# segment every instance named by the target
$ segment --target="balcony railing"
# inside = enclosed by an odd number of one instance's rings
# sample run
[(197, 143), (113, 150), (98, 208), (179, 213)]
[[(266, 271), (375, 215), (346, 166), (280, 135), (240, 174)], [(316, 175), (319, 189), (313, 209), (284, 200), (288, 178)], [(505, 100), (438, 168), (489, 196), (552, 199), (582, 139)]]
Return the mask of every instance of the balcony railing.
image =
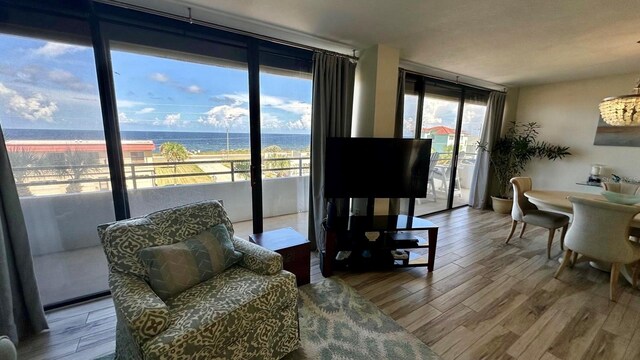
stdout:
[[(176, 180), (173, 184), (178, 184), (177, 179), (201, 177), (190, 183), (232, 182), (248, 180), (250, 171), (250, 159), (244, 159), (236, 160), (222, 159), (220, 160), (202, 160), (175, 162), (130, 163), (124, 165), (127, 182), (133, 189), (172, 185), (171, 183), (159, 184), (161, 180)], [(110, 184), (109, 165), (89, 164), (91, 165), (66, 165), (14, 167), (13, 170), (16, 181), (16, 186), (20, 189), (49, 186), (68, 186), (74, 184), (97, 184), (97, 190), (109, 190)], [(280, 157), (262, 159), (262, 168), (263, 178), (274, 178), (304, 176), (309, 174), (310, 157)], [(184, 171), (185, 169), (198, 170), (200, 171)]]
[[(212, 183), (246, 181), (249, 177), (250, 171), (250, 159), (217, 159), (215, 160), (192, 160), (180, 162), (167, 162), (129, 163), (124, 165), (127, 184), (130, 189), (147, 188), (183, 184)], [(17, 186), (23, 196), (32, 195), (48, 195), (79, 192), (109, 190), (111, 185), (108, 165), (90, 164), (86, 165), (61, 165), (14, 167), (13, 171)], [(274, 157), (262, 159), (262, 170), (263, 178), (277, 178), (302, 176), (309, 175), (310, 157)], [(448, 167), (452, 153), (442, 153), (438, 162), (439, 167)], [(475, 162), (476, 154), (467, 153), (458, 159), (462, 164)], [(41, 190), (49, 187), (47, 191)]]

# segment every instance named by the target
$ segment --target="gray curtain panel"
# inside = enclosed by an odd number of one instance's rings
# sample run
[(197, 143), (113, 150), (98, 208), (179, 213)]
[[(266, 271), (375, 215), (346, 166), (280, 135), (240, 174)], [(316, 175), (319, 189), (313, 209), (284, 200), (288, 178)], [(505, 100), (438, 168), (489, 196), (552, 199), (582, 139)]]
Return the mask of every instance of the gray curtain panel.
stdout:
[(0, 335), (7, 335), (15, 343), (28, 335), (40, 332), (48, 327), (39, 295), (25, 223), (2, 131), (0, 127)]
[[(398, 76), (397, 92), (395, 125), (394, 136), (396, 138), (403, 138), (404, 103), (406, 74), (406, 72), (404, 69), (399, 69)], [(389, 206), (389, 214), (400, 214), (400, 199), (390, 199)]]
[(491, 183), (490, 170), (490, 152), (500, 135), (502, 124), (506, 97), (506, 93), (494, 91), (490, 93), (488, 101), (484, 124), (481, 135), (480, 142), (487, 144), (488, 152), (479, 150), (474, 169), (474, 174), (470, 188), (469, 205), (477, 209), (483, 209), (489, 206), (488, 201)]
[(403, 138), (403, 131), (404, 109), (405, 83), (406, 81), (406, 71), (403, 69), (399, 69), (398, 76), (397, 94), (396, 107), (396, 113), (395, 136), (393, 137), (399, 138)]
[[(314, 54), (313, 61), (313, 90), (311, 128), (310, 200), (309, 205), (309, 239), (314, 250), (319, 246), (322, 251), (322, 222), (326, 215), (326, 202), (324, 198), (324, 169), (326, 137), (350, 137), (351, 133), (354, 83), (356, 63), (350, 59), (344, 57), (319, 52)], [(348, 210), (348, 202), (341, 201), (336, 204), (337, 214), (345, 214)]]

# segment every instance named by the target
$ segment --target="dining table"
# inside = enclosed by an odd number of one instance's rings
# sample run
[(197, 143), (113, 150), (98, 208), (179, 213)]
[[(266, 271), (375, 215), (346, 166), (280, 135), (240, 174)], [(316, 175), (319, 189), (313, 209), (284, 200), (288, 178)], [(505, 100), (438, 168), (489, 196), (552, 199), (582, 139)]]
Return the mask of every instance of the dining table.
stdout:
[[(523, 194), (529, 201), (540, 209), (564, 213), (572, 216), (573, 208), (573, 204), (567, 199), (571, 196), (603, 201), (608, 201), (605, 197), (599, 194), (591, 193), (564, 191), (548, 190), (529, 190)], [(630, 227), (630, 235), (640, 237), (640, 213), (633, 218)], [(592, 267), (604, 271), (610, 272), (611, 264), (591, 259), (587, 259)], [(622, 266), (620, 274), (632, 284), (631, 269), (627, 266)]]
[[(584, 198), (603, 201), (608, 201), (605, 197), (600, 194), (579, 192), (548, 190), (530, 190), (524, 193), (524, 194), (532, 204), (536, 205), (539, 209), (560, 212), (572, 215), (573, 209), (572, 203), (568, 199), (569, 196), (579, 197)], [(640, 235), (640, 213), (633, 218), (630, 231), (632, 235), (636, 234)]]

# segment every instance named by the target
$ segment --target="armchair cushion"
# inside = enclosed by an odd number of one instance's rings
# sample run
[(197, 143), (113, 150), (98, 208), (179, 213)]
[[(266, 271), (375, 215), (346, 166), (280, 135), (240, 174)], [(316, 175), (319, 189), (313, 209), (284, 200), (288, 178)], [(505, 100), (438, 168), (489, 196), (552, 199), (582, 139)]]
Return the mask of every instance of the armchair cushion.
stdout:
[(169, 310), (166, 304), (158, 297), (144, 280), (134, 275), (116, 272), (111, 272), (109, 278), (109, 283), (115, 306), (119, 310), (126, 321), (127, 327), (133, 330), (132, 332), (138, 340), (144, 340), (155, 336), (165, 330), (169, 325)]
[[(248, 269), (235, 265), (211, 279), (197, 285), (166, 301), (171, 313), (171, 325), (163, 332), (143, 345), (143, 352), (151, 359), (175, 359), (190, 358), (185, 354), (198, 354), (203, 359), (225, 358), (225, 353), (238, 339), (246, 337), (256, 332), (286, 331), (289, 326), (297, 327), (296, 305), (297, 293), (295, 276), (287, 272), (282, 272), (276, 276), (258, 275)], [(249, 344), (251, 350), (243, 354), (243, 358), (254, 358), (252, 351), (260, 351), (262, 339), (259, 335), (253, 344)], [(286, 340), (288, 343), (274, 344), (276, 348), (290, 351), (298, 346), (297, 341)]]
[(234, 237), (232, 241), (236, 250), (242, 253), (244, 255), (238, 264), (256, 273), (263, 275), (272, 275), (280, 272), (283, 268), (283, 263), (281, 255), (275, 252), (238, 237)]
[(191, 204), (155, 212), (143, 217), (128, 219), (98, 226), (98, 232), (102, 242), (110, 270), (133, 274), (142, 277), (147, 277), (146, 270), (138, 255), (140, 250), (153, 246), (172, 244), (188, 239), (218, 224), (223, 224), (228, 230), (230, 235), (233, 236), (233, 227), (222, 205), (216, 201), (206, 201), (198, 203)]
[(220, 273), (240, 260), (242, 254), (235, 250), (226, 227), (221, 223), (189, 239), (173, 244), (149, 247), (140, 251), (139, 255), (147, 270), (150, 286), (159, 297), (164, 300), (183, 291)]

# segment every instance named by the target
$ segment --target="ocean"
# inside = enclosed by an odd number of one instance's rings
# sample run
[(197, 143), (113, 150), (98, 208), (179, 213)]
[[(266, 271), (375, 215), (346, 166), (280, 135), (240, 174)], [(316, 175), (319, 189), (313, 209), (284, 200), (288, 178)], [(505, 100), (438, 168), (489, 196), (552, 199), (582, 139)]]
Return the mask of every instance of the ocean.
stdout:
[[(155, 152), (159, 152), (160, 144), (167, 142), (176, 142), (182, 144), (191, 152), (206, 151), (222, 151), (227, 149), (226, 133), (194, 132), (135, 131), (121, 131), (122, 140), (151, 140), (155, 145)], [(104, 140), (104, 132), (97, 130), (60, 130), (26, 129), (3, 129), (6, 140)], [(310, 147), (310, 134), (262, 134), (262, 148), (276, 144), (284, 150), (302, 150)], [(249, 133), (229, 133), (229, 148), (233, 150), (250, 149)]]

